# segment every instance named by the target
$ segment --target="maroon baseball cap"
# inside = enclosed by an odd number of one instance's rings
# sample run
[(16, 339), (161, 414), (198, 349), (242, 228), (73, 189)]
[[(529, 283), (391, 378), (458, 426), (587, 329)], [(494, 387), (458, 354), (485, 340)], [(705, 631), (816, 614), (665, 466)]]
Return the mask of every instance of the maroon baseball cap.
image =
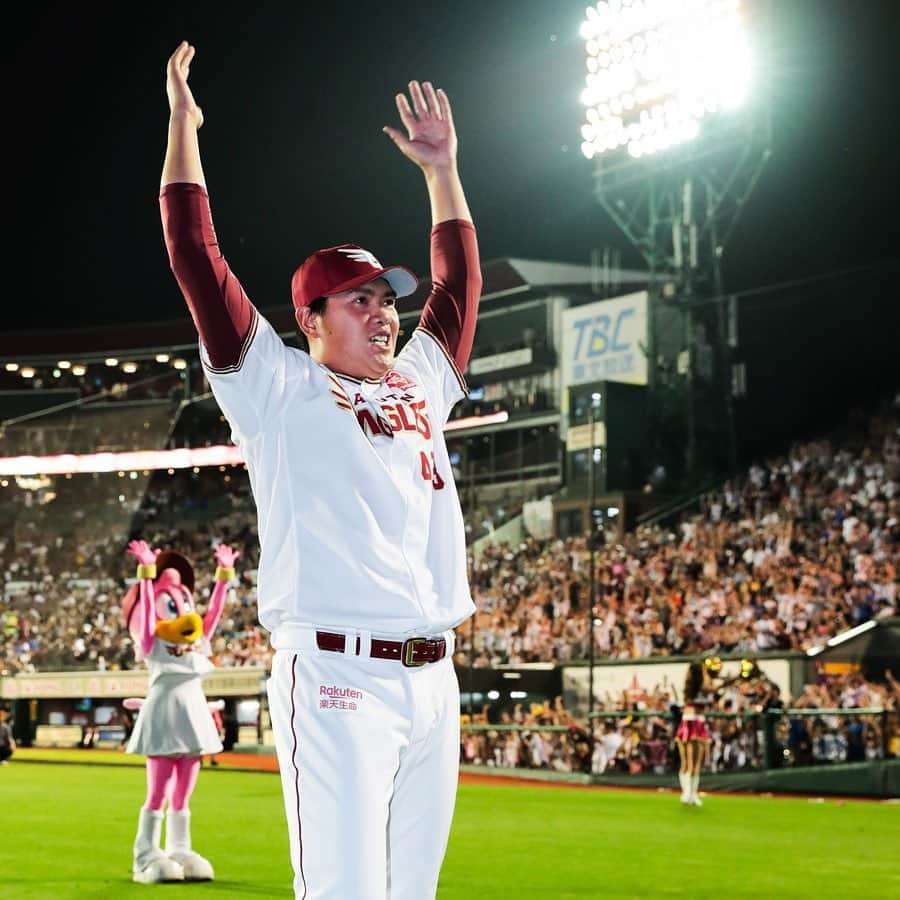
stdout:
[(355, 244), (343, 244), (320, 250), (308, 257), (294, 273), (291, 284), (293, 302), (295, 309), (308, 306), (318, 298), (349, 290), (378, 278), (384, 278), (398, 297), (408, 296), (416, 290), (418, 283), (416, 276), (407, 268), (399, 266), (383, 267), (372, 253)]

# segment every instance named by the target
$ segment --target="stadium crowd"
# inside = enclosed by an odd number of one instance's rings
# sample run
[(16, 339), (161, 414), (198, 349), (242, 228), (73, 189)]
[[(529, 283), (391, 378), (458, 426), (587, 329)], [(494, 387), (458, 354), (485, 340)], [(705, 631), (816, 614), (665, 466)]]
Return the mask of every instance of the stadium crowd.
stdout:
[[(746, 476), (702, 497), (698, 513), (683, 516), (676, 526), (647, 525), (625, 535), (621, 542), (610, 538), (595, 551), (595, 651), (600, 657), (639, 658), (661, 655), (689, 655), (711, 651), (753, 654), (768, 651), (806, 650), (822, 645), (839, 632), (870, 620), (897, 615), (898, 568), (900, 564), (900, 453), (897, 416), (874, 416), (861, 445), (834, 446), (827, 441), (798, 444), (784, 457), (752, 466)], [(589, 555), (585, 539), (541, 542), (528, 538), (517, 546), (491, 546), (473, 566), (471, 581), (478, 609), (475, 627), (461, 628), (457, 650), (460, 661), (471, 658), (477, 666), (585, 659), (588, 655)]]
[[(872, 417), (863, 439), (837, 447), (825, 441), (795, 445), (785, 457), (752, 466), (744, 477), (702, 497), (698, 511), (669, 528), (656, 524), (607, 541), (595, 550), (595, 650), (598, 658), (637, 658), (710, 652), (752, 654), (815, 648), (846, 628), (896, 614), (900, 541), (900, 447), (895, 414)], [(30, 491), (4, 486), (4, 505), (13, 518), (0, 532), (0, 562), (3, 568), (3, 669), (8, 672), (77, 666), (129, 668), (134, 655), (116, 610), (131, 568), (123, 548), (130, 537), (140, 537), (159, 547), (176, 547), (197, 561), (201, 596), (210, 589), (203, 565), (220, 539), (242, 548), (240, 579), (230, 594), (218, 664), (265, 665), (271, 652), (255, 620), (256, 521), (246, 473), (241, 466), (209, 471), (161, 472), (151, 477), (79, 476), (56, 485), (50, 503), (28, 504)], [(589, 556), (585, 539), (539, 541), (529, 537), (517, 546), (491, 545), (470, 568), (477, 615), (458, 629), (456, 660), (479, 667), (538, 662), (563, 662), (588, 658)]]
[[(15, 539), (0, 533), (0, 561), (4, 575), (4, 598), (0, 616), (3, 638), (0, 674), (63, 669), (130, 669), (136, 666), (133, 644), (121, 618), (121, 599), (134, 568), (125, 551), (132, 525), (156, 547), (176, 547), (194, 561), (197, 573), (196, 594), (202, 607), (211, 592), (215, 568), (214, 549), (221, 540), (241, 548), (243, 553), (214, 642), (214, 663), (223, 666), (266, 666), (273, 652), (256, 620), (255, 568), (258, 555), (252, 501), (245, 472), (239, 474), (184, 472), (158, 475), (145, 492), (146, 479), (77, 476), (73, 481), (82, 505), (66, 503), (64, 518), (69, 525), (83, 517), (85, 525), (67, 533), (53, 532), (58, 518), (42, 513), (54, 503), (33, 511), (35, 516), (20, 516)], [(98, 517), (105, 521), (105, 528), (96, 527)]]

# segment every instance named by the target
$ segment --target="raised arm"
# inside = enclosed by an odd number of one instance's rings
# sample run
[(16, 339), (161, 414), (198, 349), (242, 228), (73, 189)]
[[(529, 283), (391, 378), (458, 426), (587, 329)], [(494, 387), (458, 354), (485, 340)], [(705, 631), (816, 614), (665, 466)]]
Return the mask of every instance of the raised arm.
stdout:
[(435, 90), (431, 82), (410, 81), (409, 88), (412, 106), (404, 93), (398, 93), (395, 99), (400, 118), (407, 131), (407, 136), (395, 128), (386, 125), (383, 130), (406, 156), (421, 169), (425, 177), (431, 206), (433, 226), (453, 219), (472, 220), (457, 169), (457, 137), (448, 98), (442, 89)]
[(209, 641), (220, 620), (228, 587), (235, 576), (234, 564), (240, 553), (227, 545), (221, 544), (216, 548), (215, 555), (217, 565), (215, 576), (215, 583), (206, 612), (203, 618), (203, 635)]
[(170, 110), (167, 144), (161, 179), (160, 205), (165, 240), (172, 270), (186, 300), (199, 335), (214, 370), (229, 371), (238, 368), (254, 331), (257, 313), (220, 252), (213, 224), (200, 155), (198, 132), (203, 123), (203, 115), (188, 84), (190, 65), (196, 49), (183, 40), (169, 59), (166, 70), (166, 87)]
[(139, 649), (142, 656), (146, 657), (151, 651), (155, 635), (156, 618), (154, 580), (157, 576), (156, 561), (159, 551), (150, 549), (146, 542), (134, 540), (129, 543), (127, 552), (138, 560), (136, 576), (139, 580), (139, 596), (137, 613), (139, 617), (137, 632), (139, 639)]
[(466, 368), (472, 348), (482, 284), (479, 255), (474, 226), (457, 168), (457, 137), (449, 100), (442, 89), (435, 90), (430, 82), (413, 81), (408, 84), (411, 101), (402, 93), (396, 96), (397, 109), (407, 134), (386, 125), (384, 130), (404, 154), (423, 171), (430, 202), (432, 219), (431, 251), (432, 289), (421, 318), (420, 327), (443, 344), (461, 374)]
[(183, 40), (169, 59), (166, 70), (166, 88), (170, 111), (167, 145), (161, 181), (161, 189), (172, 183), (191, 183), (206, 187), (200, 157), (198, 132), (203, 123), (202, 109), (197, 105), (188, 83), (191, 62), (195, 54), (195, 48)]

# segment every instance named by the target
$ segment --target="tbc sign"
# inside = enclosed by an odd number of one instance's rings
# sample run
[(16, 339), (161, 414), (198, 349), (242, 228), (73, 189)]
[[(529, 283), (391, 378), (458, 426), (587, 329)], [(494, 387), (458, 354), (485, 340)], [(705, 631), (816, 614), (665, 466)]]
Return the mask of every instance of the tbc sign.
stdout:
[(637, 384), (647, 384), (647, 363), (644, 351), (647, 341), (647, 292), (639, 292), (621, 297), (568, 309), (563, 312), (563, 354), (562, 365), (563, 383), (568, 386), (597, 381), (615, 381)]

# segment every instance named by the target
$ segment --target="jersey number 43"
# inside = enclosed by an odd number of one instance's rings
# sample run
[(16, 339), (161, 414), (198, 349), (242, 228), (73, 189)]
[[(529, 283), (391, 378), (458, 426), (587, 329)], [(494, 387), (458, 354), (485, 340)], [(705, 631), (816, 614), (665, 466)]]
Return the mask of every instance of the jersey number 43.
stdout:
[(444, 488), (445, 482), (437, 470), (433, 452), (429, 455), (424, 451), (420, 451), (421, 474), (423, 479), (427, 481), (431, 481), (435, 490), (440, 490)]

